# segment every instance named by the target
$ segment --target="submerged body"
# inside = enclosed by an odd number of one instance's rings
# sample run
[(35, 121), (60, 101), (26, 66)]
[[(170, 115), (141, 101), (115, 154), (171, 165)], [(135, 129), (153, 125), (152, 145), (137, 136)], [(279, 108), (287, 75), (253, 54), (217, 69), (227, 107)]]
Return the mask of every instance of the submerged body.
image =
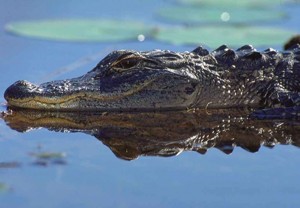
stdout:
[(33, 109), (63, 111), (85, 111), (89, 110), (104, 111), (115, 110), (130, 111), (182, 109), (195, 108), (215, 108), (248, 107), (277, 108), (300, 106), (300, 46), (296, 45), (288, 51), (279, 52), (271, 48), (258, 53), (251, 45), (246, 45), (234, 51), (224, 45), (211, 52), (201, 47), (189, 52), (177, 53), (169, 51), (156, 50), (145, 52), (141, 52), (122, 50), (112, 52), (101, 61), (96, 67), (86, 74), (80, 77), (66, 80), (48, 82), (40, 85), (35, 85), (26, 81), (17, 81), (6, 90), (4, 95), (9, 107), (28, 108)]

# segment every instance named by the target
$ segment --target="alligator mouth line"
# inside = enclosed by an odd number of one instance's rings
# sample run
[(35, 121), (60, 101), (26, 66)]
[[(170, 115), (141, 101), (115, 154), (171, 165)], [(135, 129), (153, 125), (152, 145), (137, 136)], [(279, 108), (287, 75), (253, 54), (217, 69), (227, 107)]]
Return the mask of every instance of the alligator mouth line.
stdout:
[[(54, 109), (52, 110), (61, 109), (66, 110), (71, 109), (69, 110), (76, 109), (80, 109), (79, 104), (80, 100), (90, 101), (94, 101), (97, 103), (101, 102), (105, 103), (106, 102), (111, 102), (122, 99), (135, 94), (142, 90), (152, 83), (155, 80), (153, 79), (146, 82), (141, 85), (136, 86), (125, 92), (116, 94), (112, 94), (102, 95), (100, 94), (96, 95), (91, 92), (80, 92), (68, 95), (60, 96), (46, 97), (48, 96), (37, 96), (25, 98), (9, 98), (8, 102), (8, 106), (21, 108), (40, 109), (48, 109), (46, 110)], [(98, 109), (95, 103), (95, 107), (91, 106), (91, 109)]]

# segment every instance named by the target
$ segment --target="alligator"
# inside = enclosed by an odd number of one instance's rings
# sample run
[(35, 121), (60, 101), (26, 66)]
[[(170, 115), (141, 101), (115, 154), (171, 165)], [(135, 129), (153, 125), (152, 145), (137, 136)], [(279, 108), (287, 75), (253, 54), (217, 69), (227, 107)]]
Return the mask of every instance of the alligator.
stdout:
[(280, 52), (271, 48), (259, 52), (249, 44), (235, 50), (223, 45), (211, 52), (200, 46), (190, 52), (174, 52), (167, 50), (156, 50), (140, 52), (129, 50), (123, 50), (113, 51), (103, 59), (90, 71), (82, 76), (72, 79), (53, 81), (37, 85), (24, 80), (18, 81), (8, 87), (4, 94), (9, 108), (24, 108), (53, 111), (156, 111), (192, 109), (227, 108), (258, 108), (255, 115), (263, 115), (280, 116), (289, 114), (298, 116), (300, 103), (300, 44), (295, 44), (287, 50)]

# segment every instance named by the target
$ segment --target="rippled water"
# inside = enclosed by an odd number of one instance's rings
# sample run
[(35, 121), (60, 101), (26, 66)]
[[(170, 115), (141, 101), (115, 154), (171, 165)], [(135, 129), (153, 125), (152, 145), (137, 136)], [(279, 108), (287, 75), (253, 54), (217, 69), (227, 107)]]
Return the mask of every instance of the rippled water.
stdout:
[[(229, 118), (226, 112), (207, 112), (196, 114), (189, 113), (151, 114), (109, 114), (86, 115), (58, 114), (41, 114), (33, 112), (15, 112), (6, 116), (0, 122), (0, 207), (191, 207), (298, 207), (300, 190), (299, 176), (300, 170), (298, 166), (300, 161), (299, 136), (299, 126), (297, 121), (254, 121), (244, 120), (242, 112), (233, 112)], [(37, 83), (53, 79), (67, 78), (83, 74), (93, 66), (105, 55), (112, 50), (121, 48), (143, 50), (158, 48), (182, 51), (193, 49), (189, 47), (167, 45), (146, 39), (144, 42), (110, 43), (97, 43), (91, 44), (42, 41), (8, 35), (2, 30), (0, 34), (0, 68), (1, 72), (0, 95), (13, 82), (20, 79), (26, 79)], [(49, 1), (2, 1), (0, 9), (0, 21), (1, 27), (9, 21), (31, 19), (67, 17), (120, 17), (140, 19), (150, 23), (158, 21), (152, 16), (155, 9), (168, 4), (168, 1), (123, 1), (104, 2), (87, 1), (83, 4), (78, 1), (67, 2)], [(281, 8), (291, 13), (291, 19), (273, 24), (299, 31), (299, 5), (288, 5)], [(71, 64), (98, 53), (99, 58), (70, 69)], [(1, 105), (1, 111), (5, 111), (5, 106)], [(1, 98), (1, 103), (6, 102)]]

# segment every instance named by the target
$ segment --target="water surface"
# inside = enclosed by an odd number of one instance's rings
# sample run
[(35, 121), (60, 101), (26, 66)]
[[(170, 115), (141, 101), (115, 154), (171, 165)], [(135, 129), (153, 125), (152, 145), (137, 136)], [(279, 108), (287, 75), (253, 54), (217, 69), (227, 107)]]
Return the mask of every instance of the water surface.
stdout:
[[(18, 118), (0, 120), (0, 207), (161, 207), (298, 207), (300, 191), (299, 172), (300, 155), (299, 144), (299, 126), (297, 121), (248, 122), (244, 125), (237, 123), (228, 123), (228, 117), (198, 116), (190, 114), (154, 115), (147, 118), (148, 123), (140, 120), (142, 116), (132, 116), (108, 114), (100, 115), (90, 123), (69, 119), (66, 125), (63, 115), (41, 115), (28, 112), (24, 115), (15, 113)], [(2, 30), (0, 34), (0, 68), (2, 75), (0, 79), (0, 95), (13, 82), (20, 79), (25, 79), (38, 83), (52, 79), (70, 78), (85, 73), (110, 51), (116, 49), (148, 50), (158, 48), (180, 51), (191, 50), (193, 47), (168, 45), (150, 40), (141, 43), (136, 41), (121, 43), (96, 43), (92, 44), (43, 41), (9, 35)], [(154, 23), (158, 21), (153, 15), (154, 10), (171, 2), (165, 1), (123, 1), (87, 1), (83, 4), (78, 1), (67, 2), (55, 1), (1, 1), (0, 14), (0, 24), (2, 28), (8, 21), (64, 17), (118, 17), (139, 19), (149, 23)], [(284, 21), (271, 24), (299, 31), (299, 5), (284, 5), (281, 9), (291, 13), (291, 18)], [(99, 54), (99, 58), (66, 73), (52, 73), (60, 72), (62, 67), (67, 66), (85, 57)], [(200, 131), (204, 135), (211, 135), (206, 138), (195, 140)], [(257, 136), (259, 128), (265, 129), (263, 136)], [(218, 127), (223, 132), (220, 137), (214, 129)], [(5, 106), (1, 105), (1, 111), (5, 111)], [(233, 114), (230, 118), (239, 117)], [(273, 46), (278, 49), (282, 46)], [(3, 97), (0, 102), (5, 102)]]

